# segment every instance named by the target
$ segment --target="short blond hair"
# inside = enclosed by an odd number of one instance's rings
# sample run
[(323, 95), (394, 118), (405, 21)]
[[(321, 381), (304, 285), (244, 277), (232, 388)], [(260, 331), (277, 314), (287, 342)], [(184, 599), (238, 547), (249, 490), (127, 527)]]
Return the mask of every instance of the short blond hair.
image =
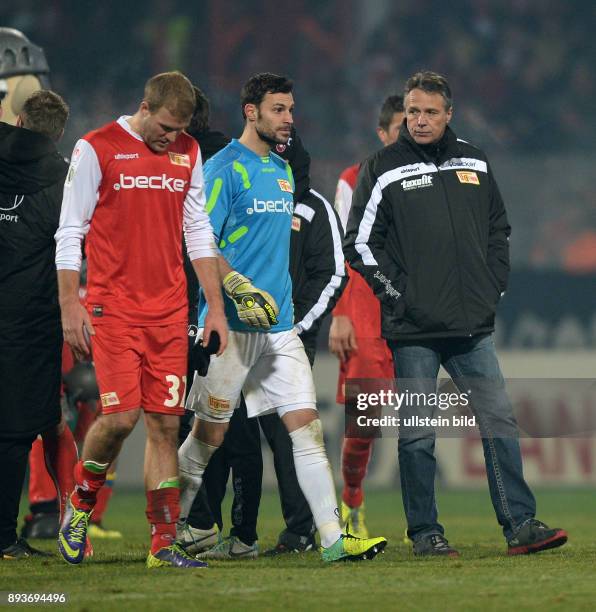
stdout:
[(158, 74), (149, 79), (145, 85), (144, 96), (144, 100), (147, 104), (150, 112), (153, 113), (157, 112), (159, 108), (164, 107), (176, 118), (182, 120), (190, 119), (195, 109), (196, 101), (195, 95), (192, 84), (186, 76), (177, 71), (172, 71)]

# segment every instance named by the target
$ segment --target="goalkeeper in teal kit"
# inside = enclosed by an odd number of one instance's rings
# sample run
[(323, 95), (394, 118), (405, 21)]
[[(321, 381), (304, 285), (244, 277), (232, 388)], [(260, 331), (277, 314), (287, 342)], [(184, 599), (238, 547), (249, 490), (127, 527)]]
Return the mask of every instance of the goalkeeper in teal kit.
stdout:
[[(321, 540), (323, 561), (372, 558), (385, 548), (385, 538), (358, 539), (341, 532), (338, 520), (336, 496), (330, 466), (326, 455), (310, 365), (294, 327), (289, 268), (289, 251), (293, 206), (293, 179), (289, 164), (269, 150), (273, 145), (288, 143), (293, 120), (292, 81), (276, 75), (265, 73), (253, 76), (242, 89), (241, 100), (245, 126), (242, 136), (225, 147), (205, 165), (207, 209), (221, 253), (220, 272), (227, 297), (225, 306), (230, 330), (227, 349), (221, 357), (212, 359), (207, 376), (195, 378), (186, 406), (196, 414), (193, 429), (179, 450), (181, 497), (180, 531), (185, 528), (185, 521), (211, 456), (222, 443), (230, 418), (243, 392), (249, 418), (277, 411), (290, 434), (298, 480), (311, 509)], [(203, 324), (208, 306), (202, 302), (199, 311), (199, 328)]]

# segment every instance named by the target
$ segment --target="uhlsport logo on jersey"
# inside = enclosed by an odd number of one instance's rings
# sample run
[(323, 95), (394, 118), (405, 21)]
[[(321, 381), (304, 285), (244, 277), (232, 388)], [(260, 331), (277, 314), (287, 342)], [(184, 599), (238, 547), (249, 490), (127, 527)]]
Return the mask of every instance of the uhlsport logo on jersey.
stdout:
[(404, 179), (401, 183), (403, 190), (406, 191), (429, 187), (433, 187), (433, 177), (427, 174), (423, 174), (420, 178), (407, 180), (408, 179)]
[(246, 209), (247, 214), (262, 213), (272, 212), (273, 213), (285, 213), (289, 215), (293, 215), (293, 201), (283, 198), (280, 200), (259, 200), (255, 198), (253, 200), (253, 206)]
[(172, 192), (183, 192), (187, 183), (184, 179), (168, 177), (165, 173), (161, 175), (147, 176), (128, 176), (120, 173), (119, 182), (113, 186), (116, 191), (130, 189), (145, 189), (164, 190)]
[(139, 154), (137, 153), (119, 153), (114, 155), (114, 159), (117, 160), (122, 160), (139, 159)]
[(11, 199), (12, 196), (9, 197), (7, 202), (2, 202), (3, 205), (0, 205), (0, 214), (0, 221), (4, 221), (17, 223), (19, 218), (18, 214), (8, 214), (9, 211), (13, 211), (19, 207), (23, 203), (24, 199), (24, 195), (16, 195)]

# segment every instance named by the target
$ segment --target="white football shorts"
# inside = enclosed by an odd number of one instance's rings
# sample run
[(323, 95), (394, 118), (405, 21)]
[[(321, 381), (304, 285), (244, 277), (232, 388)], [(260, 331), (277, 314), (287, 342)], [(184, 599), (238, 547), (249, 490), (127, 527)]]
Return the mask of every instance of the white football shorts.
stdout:
[[(221, 357), (212, 356), (207, 377), (195, 376), (185, 409), (192, 410), (202, 420), (213, 422), (228, 422), (243, 393), (246, 402), (248, 418), (276, 412), (281, 416), (295, 409), (316, 409), (316, 396), (311, 368), (302, 343), (296, 331), (292, 330), (275, 333), (230, 331), (226, 350)], [(198, 336), (203, 337), (201, 328)]]

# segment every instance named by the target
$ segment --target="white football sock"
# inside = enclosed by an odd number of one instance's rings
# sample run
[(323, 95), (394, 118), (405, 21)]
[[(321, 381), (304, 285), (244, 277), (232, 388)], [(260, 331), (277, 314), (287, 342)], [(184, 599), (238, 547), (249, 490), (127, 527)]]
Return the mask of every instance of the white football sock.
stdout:
[(290, 433), (293, 446), (293, 453), (297, 477), (302, 491), (309, 505), (324, 548), (328, 548), (340, 538), (342, 532), (339, 524), (337, 503), (331, 468), (325, 451), (321, 421), (318, 419)]
[(218, 448), (205, 443), (194, 437), (191, 432), (178, 450), (180, 485), (180, 512), (179, 525), (184, 525), (186, 521), (195, 498), (201, 486), (204, 472), (211, 457)]

